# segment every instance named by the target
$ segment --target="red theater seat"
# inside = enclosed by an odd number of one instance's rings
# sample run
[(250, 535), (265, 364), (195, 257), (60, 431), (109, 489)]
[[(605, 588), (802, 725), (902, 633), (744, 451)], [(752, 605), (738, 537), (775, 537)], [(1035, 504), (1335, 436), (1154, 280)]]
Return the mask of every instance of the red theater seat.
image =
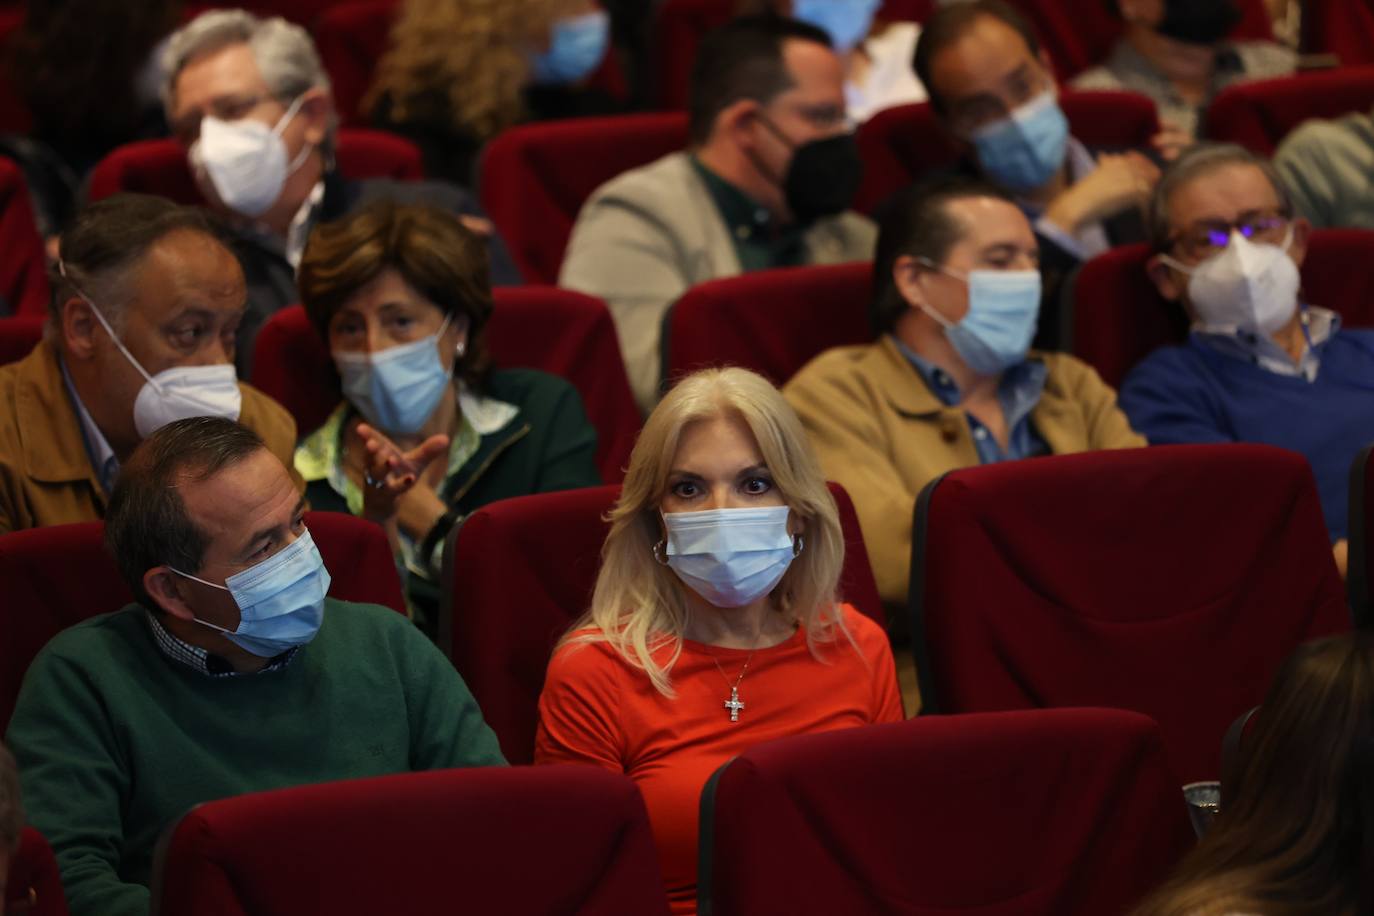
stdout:
[(1332, 555), (1312, 472), (1302, 455), (1270, 446), (1232, 444), (1217, 446), (1173, 446), (1056, 456), (952, 471), (926, 486), (916, 503), (910, 600), (914, 648), (924, 710), (946, 713), (1089, 705), (1133, 709), (1158, 721), (1172, 768), (1185, 782), (1218, 778), (1219, 741), (1234, 717), (1261, 700), (1279, 664), (1301, 642), (1350, 629), (1350, 616)]
[(41, 314), (18, 317), (0, 318), (0, 365), (5, 365), (22, 359), (27, 356), (42, 338), (45, 319)]
[(155, 854), (152, 888), (153, 916), (196, 913), (223, 916), (299, 916), (303, 914), (399, 914), (429, 916), (459, 912), (519, 916), (553, 916), (557, 914), (666, 916), (668, 909), (643, 800), (629, 778), (590, 767), (559, 767), (441, 770), (297, 787), (208, 802), (193, 809), (163, 835)]
[(1271, 157), (1285, 136), (1304, 121), (1311, 119), (1333, 119), (1353, 112), (1367, 113), (1374, 105), (1374, 66), (1315, 72), (1291, 77), (1234, 84), (1222, 90), (1210, 103), (1205, 118), (1205, 134), (1210, 139), (1238, 143), (1265, 157)]
[[(122, 191), (162, 195), (182, 204), (203, 204), (204, 200), (196, 186), (186, 162), (185, 149), (176, 141), (169, 138), (134, 142), (117, 148), (100, 161), (90, 173), (88, 196), (92, 202)], [(424, 177), (419, 150), (407, 139), (380, 131), (349, 129), (338, 133), (337, 163), (340, 173), (353, 179), (381, 178), (415, 181)]]
[[(1157, 347), (1185, 340), (1189, 322), (1181, 307), (1162, 298), (1144, 271), (1150, 252), (1145, 244), (1118, 247), (1084, 264), (1073, 285), (1073, 352), (1093, 366), (1108, 384), (1118, 388), (1130, 369)], [(1303, 301), (1339, 312), (1346, 327), (1374, 327), (1374, 273), (1351, 269), (1352, 265), (1374, 263), (1374, 230), (1341, 229), (1312, 231), (1302, 270)]]
[[(941, 128), (929, 103), (918, 103), (884, 110), (859, 127), (856, 137), (864, 164), (864, 177), (854, 203), (855, 209), (870, 212), (893, 194), (928, 173), (951, 168), (958, 163), (961, 153), (959, 145)], [(1155, 105), (1150, 99), (1137, 93), (1065, 91), (1060, 94), (1060, 103), (1069, 122), (1071, 134), (1092, 149), (1146, 148), (1159, 129)]]
[(1347, 593), (1356, 626), (1362, 629), (1374, 626), (1374, 591), (1371, 587), (1371, 577), (1374, 573), (1374, 478), (1374, 463), (1370, 460), (1374, 451), (1374, 444), (1360, 450), (1352, 464), (1349, 481)]
[(41, 834), (33, 828), (25, 828), (22, 832), (18, 849), (10, 859), (7, 885), (4, 891), (4, 904), (0, 911), (18, 916), (68, 916), (68, 909), (57, 864), (50, 846)]
[[(1009, 0), (1025, 13), (1051, 58), (1058, 79), (1067, 81), (1082, 71), (1098, 64), (1106, 58), (1123, 30), (1123, 25), (1105, 0)], [(1272, 28), (1263, 0), (1239, 0), (1244, 16), (1230, 36), (1236, 39), (1273, 40)]]
[[(577, 388), (598, 435), (597, 461), (604, 479), (619, 483), (640, 426), (640, 415), (631, 395), (613, 323), (606, 307), (599, 299), (552, 287), (505, 287), (494, 290), (495, 307), (487, 328), (487, 347), (496, 366), (535, 368), (563, 377)], [(291, 411), (302, 434), (317, 428), (341, 400), (339, 382), (330, 355), (299, 305), (275, 313), (260, 330), (255, 342), (253, 383)]]
[(480, 202), (504, 237), (522, 274), (532, 283), (555, 283), (574, 222), (581, 207), (598, 187), (622, 173), (684, 148), (688, 138), (686, 114), (668, 113), (573, 119), (521, 125), (503, 132), (486, 147), (480, 163)]
[(963, 916), (1081, 916), (1125, 913), (1163, 878), (1193, 842), (1184, 800), (1167, 765), (1156, 724), (1138, 714), (1106, 709), (1067, 709), (932, 717), (770, 741), (752, 748), (719, 769), (702, 794), (699, 906), (715, 916), (773, 913), (866, 916), (959, 914)]
[[(0, 634), (0, 733), (7, 725), (26, 669), (39, 650), (62, 629), (99, 614), (115, 611), (134, 600), (104, 546), (101, 521), (24, 530), (0, 536)], [(305, 520), (331, 574), (330, 596), (343, 600), (376, 603), (405, 612), (400, 583), (389, 546), (379, 526), (342, 513), (309, 512)]]
[[(531, 762), (538, 715), (537, 705), (550, 655), (559, 637), (587, 609), (599, 569), (601, 548), (609, 527), (604, 518), (619, 494), (619, 487), (602, 487), (522, 497), (492, 503), (471, 514), (449, 539), (444, 564), (444, 607), (441, 611), (440, 638), (496, 734), (508, 761), (517, 764)], [(847, 547), (840, 591), (858, 610), (882, 624), (885, 618), (852, 504), (843, 489), (832, 483)]]
[(1374, 7), (1366, 0), (1304, 0), (1302, 7), (1303, 51), (1315, 53), (1331, 53), (1337, 56), (1342, 67), (1374, 64)]
[(44, 245), (37, 228), (32, 204), (22, 170), (11, 159), (0, 157), (0, 273), (0, 312), (21, 316), (46, 314), (50, 296)]
[(780, 386), (816, 355), (835, 346), (866, 343), (873, 337), (868, 317), (872, 266), (867, 262), (831, 266), (792, 268), (754, 272), (694, 286), (665, 315), (663, 338), (665, 378), (671, 382), (704, 366), (737, 365), (759, 372)]

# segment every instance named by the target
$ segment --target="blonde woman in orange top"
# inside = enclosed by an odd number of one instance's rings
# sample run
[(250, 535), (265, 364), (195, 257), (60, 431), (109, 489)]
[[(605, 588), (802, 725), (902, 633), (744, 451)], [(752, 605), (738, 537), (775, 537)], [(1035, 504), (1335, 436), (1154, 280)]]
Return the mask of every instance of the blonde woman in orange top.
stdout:
[(613, 511), (591, 609), (564, 638), (551, 661), (541, 701), (535, 763), (582, 762), (626, 773), (638, 783), (646, 801), (674, 914), (695, 914), (698, 807), (701, 788), (716, 768), (752, 745), (784, 736), (899, 720), (903, 715), (891, 652), (884, 631), (835, 595), (844, 549), (837, 511), (799, 421), (773, 385), (752, 372), (734, 368), (700, 372), (678, 383), (651, 414), (634, 450), (620, 499)]

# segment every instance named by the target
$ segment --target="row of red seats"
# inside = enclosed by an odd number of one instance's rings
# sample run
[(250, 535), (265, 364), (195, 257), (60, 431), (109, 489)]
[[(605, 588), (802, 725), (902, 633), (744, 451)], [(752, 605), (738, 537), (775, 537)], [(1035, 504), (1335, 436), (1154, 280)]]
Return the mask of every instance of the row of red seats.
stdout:
[[(1018, 914), (1068, 916), (1124, 912), (1162, 879), (1192, 843), (1188, 817), (1154, 723), (1136, 714), (1106, 709), (1067, 709), (932, 718), (776, 740), (754, 747), (720, 769), (702, 793), (701, 914), (879, 914), (917, 912), (1001, 913), (1011, 899)], [(587, 916), (668, 914), (644, 802), (628, 777), (589, 767), (560, 766), (425, 772), (298, 787), (206, 802), (167, 828), (156, 852), (152, 890), (153, 913), (213, 912), (225, 916), (280, 916), (311, 912), (447, 913), (460, 900), (464, 911), (530, 916), (575, 912)], [(35, 889), (33, 916), (66, 916), (50, 851), (30, 830), (10, 878), (14, 896)]]
[[(663, 364), (669, 380), (704, 366), (730, 364), (754, 369), (781, 385), (812, 358), (831, 347), (869, 342), (872, 336), (865, 308), (836, 308), (836, 303), (866, 303), (871, 297), (871, 265), (859, 263), (758, 272), (700, 284), (669, 309), (663, 327)], [(607, 482), (619, 482), (641, 422), (626, 380), (617, 337), (609, 312), (599, 299), (551, 287), (497, 288), (496, 305), (488, 330), (488, 343), (498, 366), (538, 368), (569, 379), (579, 391), (599, 436), (598, 463)], [(1119, 386), (1127, 371), (1157, 346), (1180, 342), (1187, 333), (1186, 319), (1177, 305), (1165, 301), (1145, 278), (1146, 245), (1116, 248), (1084, 265), (1071, 287), (1069, 349), (1092, 365), (1109, 385)], [(288, 408), (302, 431), (316, 428), (341, 397), (330, 356), (299, 306), (274, 315), (258, 335), (253, 382)], [(1348, 266), (1374, 260), (1374, 231), (1320, 230), (1313, 232), (1301, 274), (1307, 302), (1337, 309), (1347, 327), (1374, 327), (1374, 275)], [(0, 319), (0, 365), (26, 355), (42, 334), (42, 316)], [(546, 333), (529, 335), (528, 327), (541, 327)]]

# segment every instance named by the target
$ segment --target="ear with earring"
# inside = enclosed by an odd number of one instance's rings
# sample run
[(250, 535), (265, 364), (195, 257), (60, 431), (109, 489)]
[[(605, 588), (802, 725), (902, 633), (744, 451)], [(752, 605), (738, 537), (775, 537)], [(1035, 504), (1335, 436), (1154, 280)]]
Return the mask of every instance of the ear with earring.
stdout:
[(455, 347), (455, 352), (456, 358), (460, 360), (465, 356), (466, 350), (466, 341), (459, 340)]

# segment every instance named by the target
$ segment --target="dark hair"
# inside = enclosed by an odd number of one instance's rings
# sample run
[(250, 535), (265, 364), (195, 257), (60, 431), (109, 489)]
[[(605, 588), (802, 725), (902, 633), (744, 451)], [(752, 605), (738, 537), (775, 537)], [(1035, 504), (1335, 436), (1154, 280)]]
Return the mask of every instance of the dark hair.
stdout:
[(121, 470), (111, 496), (105, 519), (105, 542), (126, 582), (139, 602), (154, 612), (162, 610), (145, 590), (142, 579), (147, 570), (166, 564), (191, 574), (201, 568), (210, 537), (188, 516), (178, 487), (185, 481), (203, 481), (265, 447), (258, 434), (234, 421), (216, 417), (197, 417), (166, 424), (140, 443)]
[(173, 232), (184, 231), (199, 233), (224, 244), (218, 224), (201, 208), (178, 205), (164, 198), (146, 194), (120, 193), (90, 204), (77, 213), (71, 225), (60, 237), (59, 267), (49, 270), (53, 294), (50, 303), (50, 316), (54, 322), (60, 322), (62, 305), (76, 295), (78, 289), (97, 301), (109, 320), (117, 326), (128, 292), (123, 286), (131, 268), (139, 262), (157, 242)]
[(940, 176), (902, 190), (885, 208), (881, 216), (873, 266), (872, 298), (870, 304), (870, 322), (875, 335), (891, 331), (898, 319), (909, 307), (897, 288), (892, 276), (896, 260), (904, 255), (925, 258), (937, 264), (943, 262), (951, 248), (964, 237), (965, 228), (948, 210), (948, 204), (956, 200), (977, 197), (989, 197), (1011, 202), (1011, 198), (1002, 190), (984, 181), (960, 176)]
[(486, 244), (454, 215), (440, 208), (379, 200), (338, 220), (320, 225), (313, 231), (304, 250), (296, 281), (307, 316), (327, 343), (330, 319), (343, 305), (386, 270), (393, 269), (416, 291), (447, 314), (467, 317), (468, 333), (464, 355), (455, 364), (454, 373), (468, 383), (479, 387), (489, 367), (483, 333), (493, 307)]
[(734, 103), (746, 99), (766, 104), (795, 85), (783, 59), (783, 46), (787, 40), (809, 41), (830, 48), (832, 43), (824, 31), (807, 23), (775, 15), (742, 16), (707, 34), (699, 46), (691, 72), (688, 101), (690, 142), (695, 146), (707, 142), (719, 113)]
[(943, 115), (945, 107), (931, 78), (931, 69), (934, 59), (942, 50), (958, 41), (982, 18), (991, 17), (1007, 25), (1022, 37), (1032, 55), (1040, 54), (1040, 42), (1032, 25), (1022, 13), (1002, 0), (967, 0), (962, 2), (939, 5), (922, 26), (913, 59), (913, 66), (918, 78), (927, 91), (933, 110)]
[(1172, 878), (1137, 911), (1138, 916), (1182, 916), (1202, 912), (1251, 912), (1274, 916), (1297, 914), (1374, 914), (1369, 877), (1374, 866), (1374, 632), (1359, 631), (1309, 642), (1296, 650), (1281, 666), (1248, 735), (1223, 774), (1222, 812), (1194, 850), (1185, 857)]

